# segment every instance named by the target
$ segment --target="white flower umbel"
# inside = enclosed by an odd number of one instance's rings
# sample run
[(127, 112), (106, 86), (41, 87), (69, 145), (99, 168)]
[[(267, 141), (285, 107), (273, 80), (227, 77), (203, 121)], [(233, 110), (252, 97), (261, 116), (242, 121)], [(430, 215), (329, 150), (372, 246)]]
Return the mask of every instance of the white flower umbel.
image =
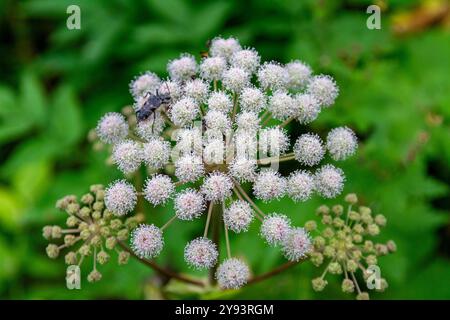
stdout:
[(322, 196), (326, 198), (333, 198), (337, 196), (342, 192), (344, 185), (345, 177), (343, 172), (341, 169), (329, 164), (323, 166), (315, 173), (314, 177), (315, 183), (315, 187), (318, 193)]
[(269, 245), (275, 246), (281, 243), (281, 242), (291, 229), (291, 223), (288, 217), (284, 215), (276, 213), (271, 213), (265, 217), (261, 226), (260, 233), (262, 237), (266, 240)]
[(277, 62), (265, 62), (258, 71), (257, 76), (259, 82), (262, 88), (266, 90), (268, 89), (273, 90), (285, 89), (289, 81), (289, 75), (286, 69)]
[(152, 72), (148, 71), (135, 78), (130, 84), (130, 91), (134, 99), (139, 99), (138, 98), (147, 94), (147, 93), (154, 94), (159, 87), (161, 82), (158, 76)]
[(231, 64), (232, 66), (240, 68), (247, 71), (248, 73), (253, 74), (259, 66), (260, 62), (260, 57), (258, 53), (255, 49), (251, 48), (246, 48), (248, 49), (241, 50), (234, 53), (231, 58)]
[(231, 99), (229, 95), (226, 93), (222, 91), (215, 91), (217, 92), (212, 92), (207, 102), (209, 110), (219, 111), (224, 113), (226, 114), (231, 111), (233, 104)]
[(154, 225), (141, 224), (137, 228), (133, 230), (131, 237), (131, 246), (135, 254), (142, 258), (152, 258), (158, 255), (161, 251), (164, 245), (164, 242), (162, 232), (159, 228)]
[(182, 127), (188, 127), (192, 126), (194, 120), (198, 117), (199, 113), (199, 107), (195, 100), (189, 97), (185, 97), (176, 102), (171, 108), (170, 114), (172, 122), (176, 125)]
[(197, 72), (197, 64), (193, 55), (187, 54), (183, 54), (177, 59), (171, 60), (168, 64), (167, 69), (170, 76), (172, 80), (179, 81), (185, 81), (191, 79)]
[(335, 101), (339, 93), (339, 90), (334, 79), (327, 75), (319, 75), (313, 77), (310, 81), (307, 87), (307, 92), (315, 97), (323, 107), (330, 107)]
[(253, 186), (253, 190), (255, 197), (262, 200), (266, 202), (277, 199), (277, 200), (284, 196), (286, 191), (287, 184), (285, 178), (281, 176), (279, 172), (277, 172), (271, 169), (267, 169), (260, 172), (257, 176), (254, 182)]
[(205, 179), (203, 184), (201, 190), (204, 195), (206, 200), (214, 202), (223, 201), (227, 198), (231, 196), (233, 185), (231, 178), (227, 175), (223, 173), (218, 171), (214, 171)]
[(169, 161), (171, 149), (170, 142), (162, 140), (158, 138), (155, 138), (143, 144), (143, 148), (142, 155), (144, 162), (149, 166), (154, 169), (159, 169), (165, 166)]
[(159, 205), (164, 204), (170, 199), (175, 191), (175, 186), (170, 177), (166, 175), (156, 174), (151, 177), (147, 179), (143, 190), (144, 196), (146, 200), (155, 206)]
[(229, 258), (221, 263), (218, 268), (216, 274), (216, 278), (221, 289), (238, 289), (247, 283), (250, 276), (250, 272), (249, 268), (243, 261), (236, 258)]
[(268, 109), (272, 114), (273, 117), (278, 120), (285, 120), (291, 116), (293, 111), (293, 103), (294, 101), (287, 91), (275, 91), (269, 99)]
[(308, 82), (312, 74), (312, 70), (310, 66), (298, 60), (288, 62), (285, 67), (289, 77), (288, 84), (288, 88), (296, 90), (303, 89)]
[(293, 114), (301, 124), (306, 124), (310, 123), (316, 119), (320, 113), (321, 109), (319, 101), (310, 94), (299, 94), (294, 97), (293, 106)]
[(260, 120), (257, 113), (249, 111), (243, 111), (237, 115), (236, 122), (238, 130), (240, 130), (246, 132), (256, 132), (259, 130), (260, 126)]
[(257, 113), (266, 108), (267, 98), (265, 94), (259, 89), (255, 87), (247, 87), (242, 90), (240, 97), (240, 103), (242, 110), (247, 111), (251, 111)]
[(281, 248), (283, 253), (288, 260), (293, 261), (298, 261), (306, 257), (306, 255), (310, 252), (312, 248), (311, 243), (311, 239), (308, 233), (304, 228), (298, 227), (290, 230), (283, 239)]
[(328, 133), (326, 144), (327, 149), (331, 156), (335, 160), (344, 160), (354, 154), (357, 148), (357, 140), (356, 136), (352, 130), (346, 127), (339, 127), (335, 128)]
[(211, 57), (203, 59), (200, 65), (200, 73), (201, 77), (207, 80), (212, 81), (216, 81), (221, 80), (222, 75), (225, 70), (227, 66), (226, 60), (222, 57)]
[(127, 137), (129, 128), (124, 116), (118, 113), (111, 112), (104, 115), (99, 121), (96, 130), (98, 136), (102, 142), (109, 144), (114, 144), (120, 142)]
[(210, 53), (212, 57), (222, 57), (228, 60), (231, 59), (232, 55), (236, 52), (241, 50), (241, 47), (238, 40), (234, 38), (230, 37), (231, 38), (226, 39), (219, 37), (215, 37), (211, 42), (210, 49)]
[(112, 156), (113, 162), (118, 166), (119, 170), (126, 174), (132, 173), (138, 169), (142, 161), (142, 149), (140, 144), (132, 140), (125, 140), (115, 145), (114, 146)]
[(189, 242), (186, 246), (184, 250), (184, 258), (188, 265), (196, 269), (209, 269), (213, 267), (217, 263), (217, 259), (219, 254), (215, 243), (208, 239), (203, 237), (199, 237)]
[(257, 164), (256, 160), (247, 158), (243, 158), (237, 157), (230, 163), (229, 168), (230, 175), (234, 178), (240, 182), (253, 182), (256, 176)]
[(201, 216), (206, 207), (205, 203), (204, 198), (201, 193), (193, 189), (189, 188), (179, 193), (175, 198), (175, 209), (176, 215), (179, 219), (184, 220), (192, 220)]
[(233, 92), (239, 93), (244, 87), (248, 86), (248, 85), (250, 81), (250, 74), (246, 71), (243, 69), (236, 67), (231, 67), (231, 68), (227, 70), (223, 73), (223, 77), (222, 82), (224, 87), (229, 90)]
[(204, 175), (204, 167), (203, 162), (201, 157), (189, 154), (186, 154), (179, 158), (175, 163), (175, 176), (182, 182), (193, 182), (200, 178), (200, 177)]
[(105, 194), (105, 205), (107, 209), (113, 213), (118, 216), (122, 216), (134, 210), (135, 206), (137, 202), (137, 194), (135, 188), (130, 183), (125, 180), (118, 180), (113, 183), (106, 189)]
[(300, 136), (297, 140), (294, 146), (294, 151), (295, 159), (304, 165), (311, 166), (317, 165), (322, 159), (324, 155), (325, 151), (323, 144), (319, 136), (315, 134), (308, 133)]
[(202, 103), (205, 102), (208, 95), (209, 89), (209, 84), (206, 82), (200, 79), (193, 79), (195, 80), (190, 80), (186, 83), (184, 87), (185, 95), (193, 99), (198, 103)]
[(278, 127), (268, 127), (270, 128), (265, 128), (260, 131), (259, 142), (259, 149), (261, 154), (268, 156), (276, 156), (281, 155), (287, 151), (290, 146), (290, 142), (286, 130)]
[(204, 120), (207, 128), (212, 129), (219, 131), (224, 134), (229, 130), (231, 129), (231, 122), (227, 115), (224, 113), (219, 111), (213, 110), (209, 110), (204, 117)]
[(301, 201), (303, 202), (310, 199), (314, 191), (314, 178), (311, 174), (306, 171), (302, 170), (298, 170), (290, 174), (287, 183), (287, 192), (290, 197), (295, 201)]
[(224, 222), (229, 229), (237, 233), (243, 232), (247, 231), (249, 226), (253, 219), (254, 213), (249, 204), (249, 203), (241, 200), (233, 201), (229, 207), (224, 210), (223, 216)]

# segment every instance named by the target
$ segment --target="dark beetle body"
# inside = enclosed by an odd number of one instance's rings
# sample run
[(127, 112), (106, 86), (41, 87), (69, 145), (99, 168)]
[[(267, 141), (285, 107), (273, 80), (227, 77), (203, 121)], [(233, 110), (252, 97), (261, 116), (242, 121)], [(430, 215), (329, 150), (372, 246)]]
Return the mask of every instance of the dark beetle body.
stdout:
[(149, 96), (140, 109), (136, 111), (136, 116), (138, 121), (144, 121), (148, 119), (151, 115), (154, 115), (155, 110), (159, 108), (162, 105), (170, 103), (171, 99), (170, 94), (161, 94), (157, 91), (156, 90), (156, 94), (151, 94), (148, 92), (145, 96)]

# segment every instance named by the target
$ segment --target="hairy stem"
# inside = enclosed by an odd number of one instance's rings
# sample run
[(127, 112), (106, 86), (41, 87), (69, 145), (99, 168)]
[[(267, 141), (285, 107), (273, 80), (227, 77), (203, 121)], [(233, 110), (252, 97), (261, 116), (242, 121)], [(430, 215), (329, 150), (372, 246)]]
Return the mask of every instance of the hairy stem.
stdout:
[[(227, 225), (226, 225), (224, 220), (222, 218), (225, 232), (226, 245), (227, 253), (228, 258), (231, 258), (231, 251), (229, 237)], [(222, 212), (226, 211), (225, 210), (225, 204), (226, 203), (222, 202)]]
[(213, 207), (213, 202), (210, 202), (208, 208), (207, 218), (204, 231), (203, 237), (206, 238), (207, 236), (210, 223)]

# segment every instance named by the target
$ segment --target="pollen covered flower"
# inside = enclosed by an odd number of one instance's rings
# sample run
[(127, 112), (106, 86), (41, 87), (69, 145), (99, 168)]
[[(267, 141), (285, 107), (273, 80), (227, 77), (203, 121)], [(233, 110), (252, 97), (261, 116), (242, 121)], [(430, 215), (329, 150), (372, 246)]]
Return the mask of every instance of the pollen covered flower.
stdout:
[(287, 183), (287, 192), (290, 197), (295, 201), (305, 201), (309, 199), (312, 195), (314, 191), (315, 184), (314, 183), (314, 176), (307, 172), (302, 170), (298, 170), (290, 174)]
[(293, 105), (294, 101), (292, 97), (285, 91), (275, 91), (269, 100), (268, 109), (272, 114), (275, 119), (282, 120), (289, 118), (292, 114), (294, 107)]
[(157, 256), (161, 251), (164, 245), (164, 241), (162, 231), (154, 225), (141, 224), (137, 228), (133, 230), (131, 241), (132, 248), (135, 254), (143, 258), (151, 258)]
[(200, 103), (205, 102), (209, 91), (209, 84), (204, 81), (200, 79), (193, 79), (195, 80), (190, 80), (185, 84), (184, 88), (185, 94), (186, 96), (191, 98), (197, 102), (198, 103)]
[(238, 130), (240, 130), (244, 132), (256, 132), (259, 130), (260, 126), (260, 120), (257, 113), (249, 111), (244, 111), (237, 115), (236, 122)]
[(115, 214), (119, 216), (125, 215), (133, 210), (136, 204), (137, 200), (137, 196), (135, 188), (131, 184), (125, 180), (118, 180), (112, 184), (106, 189), (105, 194), (105, 204), (108, 209)]
[(267, 98), (263, 92), (259, 89), (255, 87), (247, 87), (242, 90), (240, 97), (240, 103), (242, 110), (246, 111), (250, 111), (258, 113), (266, 107), (267, 102)]
[(250, 271), (248, 266), (243, 261), (236, 258), (229, 258), (221, 263), (218, 268), (216, 274), (216, 278), (221, 289), (238, 289), (247, 283), (250, 276)]
[(178, 159), (175, 164), (175, 175), (180, 181), (185, 182), (193, 182), (199, 179), (204, 173), (204, 167), (202, 159), (199, 157), (194, 155), (186, 154)]
[(231, 111), (233, 104), (231, 99), (229, 95), (226, 93), (222, 91), (216, 91), (212, 93), (211, 94), (207, 103), (210, 111), (211, 110), (222, 112), (226, 114), (227, 113)]
[(318, 116), (321, 110), (320, 104), (318, 100), (313, 96), (309, 94), (299, 94), (294, 97), (293, 106), (293, 114), (301, 124), (307, 124), (315, 120)]
[(237, 51), (232, 55), (231, 60), (231, 65), (242, 69), (247, 71), (247, 72), (251, 74), (254, 73), (259, 66), (260, 62), (260, 57), (258, 53), (255, 49), (249, 48), (247, 49), (242, 49), (244, 50)]
[(195, 100), (189, 97), (186, 97), (181, 99), (172, 106), (170, 114), (172, 122), (176, 125), (182, 127), (188, 127), (192, 126), (193, 121), (196, 119), (199, 113), (199, 107)]
[(312, 74), (312, 70), (310, 66), (298, 60), (289, 62), (285, 67), (288, 74), (288, 87), (292, 89), (298, 90), (303, 88), (308, 82)]

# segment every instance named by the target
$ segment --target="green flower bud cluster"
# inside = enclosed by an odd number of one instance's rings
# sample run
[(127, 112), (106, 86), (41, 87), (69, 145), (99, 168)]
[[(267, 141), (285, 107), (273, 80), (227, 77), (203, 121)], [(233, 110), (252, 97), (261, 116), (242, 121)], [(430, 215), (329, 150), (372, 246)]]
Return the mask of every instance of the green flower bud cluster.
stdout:
[(89, 274), (87, 278), (89, 282), (95, 282), (100, 280), (102, 275), (97, 269), (97, 264), (103, 265), (110, 261), (112, 251), (116, 252), (118, 265), (122, 265), (128, 262), (130, 255), (127, 251), (122, 251), (118, 246), (118, 242), (127, 240), (131, 230), (135, 228), (142, 220), (142, 216), (138, 215), (124, 219), (116, 216), (111, 212), (106, 209), (104, 202), (105, 191), (103, 185), (91, 185), (90, 192), (82, 196), (79, 200), (76, 196), (72, 195), (67, 196), (57, 201), (56, 208), (66, 212), (68, 216), (66, 221), (67, 229), (56, 225), (43, 227), (43, 237), (48, 240), (59, 240), (60, 244), (50, 243), (46, 248), (46, 252), (49, 257), (53, 259), (57, 258), (64, 249), (71, 249), (65, 255), (65, 263), (68, 265), (80, 265), (85, 261), (87, 257), (92, 257), (93, 265), (93, 269)]
[[(357, 281), (357, 272), (360, 271), (363, 279), (367, 281), (372, 274), (371, 270), (378, 267), (378, 258), (396, 251), (395, 241), (390, 240), (386, 243), (375, 243), (372, 239), (380, 234), (381, 228), (387, 224), (387, 218), (381, 214), (373, 214), (371, 208), (364, 206), (357, 206), (359, 200), (355, 194), (349, 194), (345, 197), (346, 207), (337, 204), (331, 208), (322, 204), (316, 211), (323, 227), (313, 239), (313, 250), (310, 254), (310, 260), (317, 267), (326, 266), (321, 276), (312, 280), (312, 286), (315, 291), (323, 291), (329, 282), (325, 279), (328, 274), (340, 275), (344, 277), (341, 288), (344, 293), (355, 293), (358, 300), (369, 300), (369, 295)], [(377, 291), (384, 291), (388, 286), (387, 281), (382, 277), (378, 282)], [(305, 226), (314, 226), (316, 221), (308, 221)]]

